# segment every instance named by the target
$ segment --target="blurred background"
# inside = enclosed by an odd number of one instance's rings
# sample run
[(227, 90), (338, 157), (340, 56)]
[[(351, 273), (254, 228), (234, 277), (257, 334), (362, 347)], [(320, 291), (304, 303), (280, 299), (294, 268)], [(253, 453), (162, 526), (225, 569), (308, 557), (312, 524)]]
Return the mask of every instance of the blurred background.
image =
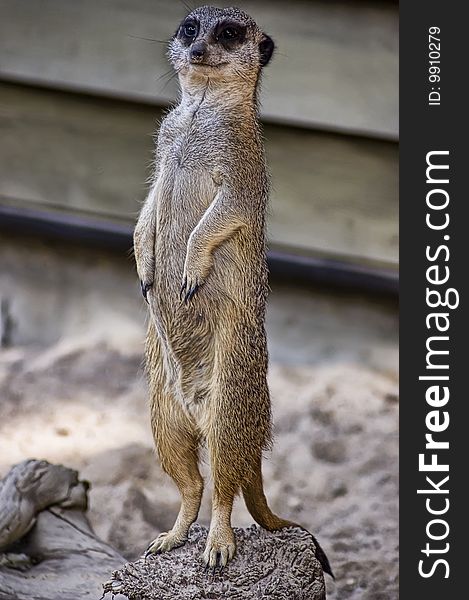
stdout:
[[(130, 251), (132, 230), (147, 188), (155, 128), (167, 107), (177, 96), (177, 84), (165, 57), (165, 44), (194, 0), (0, 0), (0, 477), (16, 462), (28, 457), (44, 458), (77, 468), (92, 483), (90, 517), (96, 531), (129, 558), (137, 557), (158, 532), (170, 528), (178, 507), (177, 492), (161, 472), (153, 454), (144, 381), (141, 366), (146, 313)], [(277, 52), (264, 74), (261, 99), (267, 155), (273, 184), (269, 222), (271, 293), (267, 319), (276, 438), (274, 449), (265, 466), (266, 486), (274, 510), (301, 523), (316, 534), (330, 558), (338, 581), (328, 583), (330, 598), (397, 598), (397, 436), (398, 138), (398, 2), (381, 0), (237, 2), (277, 42)], [(251, 522), (240, 501), (234, 512), (235, 526)], [(210, 503), (206, 493), (200, 521), (208, 522)]]

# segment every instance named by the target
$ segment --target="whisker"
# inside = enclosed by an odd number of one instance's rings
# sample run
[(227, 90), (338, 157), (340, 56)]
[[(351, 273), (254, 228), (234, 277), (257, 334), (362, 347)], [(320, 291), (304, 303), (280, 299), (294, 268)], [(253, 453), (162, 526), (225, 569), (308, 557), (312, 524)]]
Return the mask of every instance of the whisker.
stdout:
[(177, 71), (174, 71), (172, 75), (167, 79), (162, 89), (161, 88), (161, 92), (163, 92), (171, 81), (178, 75)]
[(163, 86), (159, 91), (162, 93), (167, 87), (172, 80), (177, 76), (179, 72), (177, 69), (172, 68), (158, 76), (156, 80), (158, 82), (160, 82), (166, 78), (166, 80)]
[(157, 77), (157, 81), (159, 81), (169, 76), (172, 76), (176, 73), (173, 68), (172, 68), (167, 71), (163, 73), (159, 76)]
[(127, 36), (132, 38), (137, 39), (163, 44), (168, 44), (169, 42), (169, 40), (160, 40), (146, 37), (138, 36), (130, 34), (126, 34)]

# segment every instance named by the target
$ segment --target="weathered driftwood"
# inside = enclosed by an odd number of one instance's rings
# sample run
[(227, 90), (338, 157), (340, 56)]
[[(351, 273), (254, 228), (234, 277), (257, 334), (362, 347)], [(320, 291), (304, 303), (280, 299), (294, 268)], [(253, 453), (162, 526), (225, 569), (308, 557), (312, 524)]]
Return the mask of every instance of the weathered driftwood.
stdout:
[(323, 600), (325, 596), (324, 577), (314, 539), (307, 531), (296, 528), (270, 533), (255, 526), (235, 530), (238, 548), (237, 557), (222, 571), (211, 572), (205, 569), (201, 557), (208, 530), (198, 525), (192, 526), (187, 544), (169, 553), (145, 558), (126, 564), (124, 558), (93, 534), (85, 514), (87, 503), (87, 483), (79, 481), (77, 472), (45, 461), (29, 460), (15, 466), (0, 484), (0, 600), (98, 600), (103, 592), (102, 582), (113, 572), (111, 579), (104, 586), (105, 593), (124, 600), (200, 600), (204, 598), (235, 600), (251, 600), (265, 598), (276, 600)]
[(316, 557), (316, 548), (312, 536), (304, 530), (297, 528), (270, 533), (254, 525), (246, 529), (235, 529), (237, 544), (237, 555), (222, 572), (206, 570), (201, 559), (208, 530), (198, 525), (193, 525), (185, 545), (168, 553), (139, 559), (114, 572), (110, 581), (105, 584), (105, 593), (122, 594), (131, 600), (201, 600), (206, 598), (230, 600), (251, 600), (265, 598), (273, 600), (321, 600), (325, 598), (325, 587), (323, 571)]
[(87, 498), (86, 494), (87, 484), (79, 481), (77, 472), (60, 465), (51, 465), (45, 461), (27, 460), (12, 468), (5, 478), (0, 483), (0, 551), (29, 531), (35, 522), (37, 513), (50, 506), (56, 505), (86, 509), (87, 503)]
[(124, 559), (113, 549), (95, 536), (91, 529), (85, 514), (87, 503), (87, 483), (79, 481), (77, 472), (59, 465), (52, 465), (44, 461), (29, 460), (16, 465), (0, 483), (0, 600), (98, 600), (102, 592), (102, 583), (111, 571), (124, 563)]

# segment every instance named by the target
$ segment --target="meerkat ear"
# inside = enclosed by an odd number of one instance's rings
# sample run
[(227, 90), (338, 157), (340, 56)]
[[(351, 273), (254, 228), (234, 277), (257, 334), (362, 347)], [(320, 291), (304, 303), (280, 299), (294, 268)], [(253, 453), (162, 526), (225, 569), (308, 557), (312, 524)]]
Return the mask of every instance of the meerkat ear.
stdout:
[(271, 37), (265, 34), (264, 35), (264, 39), (260, 42), (259, 46), (260, 56), (260, 64), (262, 68), (267, 65), (271, 59), (275, 48), (275, 45)]

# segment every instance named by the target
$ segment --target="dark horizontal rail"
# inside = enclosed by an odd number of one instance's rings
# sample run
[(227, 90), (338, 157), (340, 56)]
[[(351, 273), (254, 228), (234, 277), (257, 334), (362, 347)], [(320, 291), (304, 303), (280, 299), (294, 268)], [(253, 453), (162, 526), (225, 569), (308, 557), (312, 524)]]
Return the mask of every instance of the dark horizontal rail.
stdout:
[(314, 283), (336, 287), (346, 288), (354, 290), (397, 296), (399, 292), (399, 280), (398, 273), (390, 269), (381, 269), (332, 259), (293, 254), (284, 251), (270, 250), (268, 254), (269, 268), (272, 275), (304, 283)]
[(72, 213), (62, 213), (30, 208), (19, 208), (9, 205), (0, 205), (0, 230), (17, 234), (38, 236), (109, 249), (126, 252), (132, 248), (132, 227), (126, 224), (92, 218)]
[[(48, 211), (4, 205), (0, 205), (0, 230), (23, 235), (32, 235), (99, 247), (126, 253), (132, 248), (132, 226), (106, 221), (75, 214), (54, 213)], [(359, 265), (337, 260), (299, 255), (275, 249), (268, 252), (269, 271), (273, 276), (305, 284), (319, 284), (362, 291), (393, 295), (398, 295), (398, 274), (390, 269), (381, 269), (363, 265)]]

